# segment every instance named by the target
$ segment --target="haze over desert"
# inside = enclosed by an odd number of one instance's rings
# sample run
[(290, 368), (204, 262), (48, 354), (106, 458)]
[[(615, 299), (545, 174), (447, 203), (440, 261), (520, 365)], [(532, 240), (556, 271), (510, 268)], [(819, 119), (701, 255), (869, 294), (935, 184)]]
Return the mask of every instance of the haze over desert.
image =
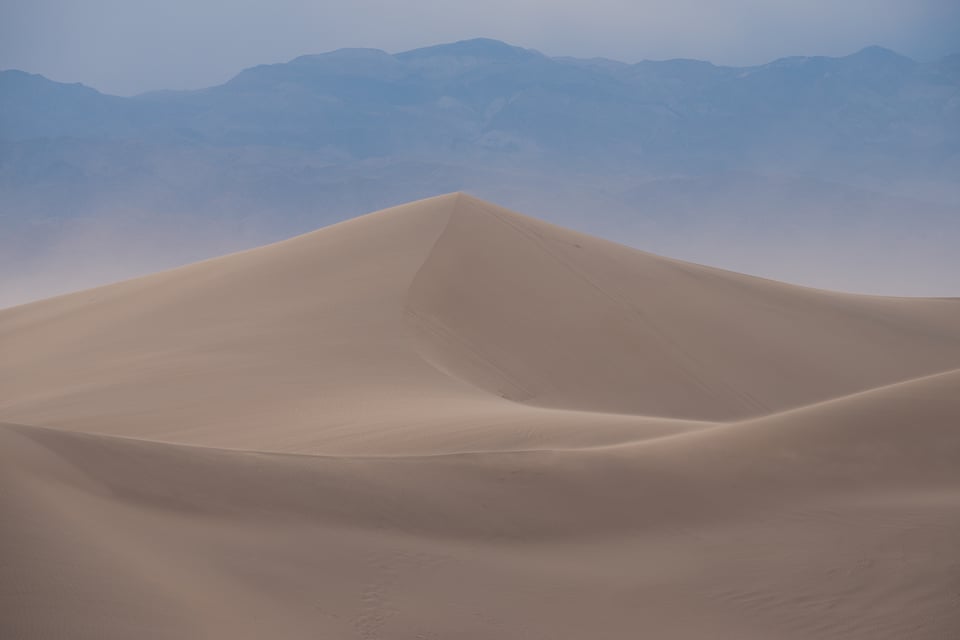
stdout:
[(0, 640), (960, 640), (960, 3), (937, 0), (490, 0), (34, 1), (0, 3)]
[(0, 310), (0, 457), (1, 635), (6, 638), (707, 638), (944, 639), (960, 630), (960, 299), (874, 297), (810, 289), (665, 258), (571, 231), (457, 192), (387, 209), (278, 243), (153, 275)]

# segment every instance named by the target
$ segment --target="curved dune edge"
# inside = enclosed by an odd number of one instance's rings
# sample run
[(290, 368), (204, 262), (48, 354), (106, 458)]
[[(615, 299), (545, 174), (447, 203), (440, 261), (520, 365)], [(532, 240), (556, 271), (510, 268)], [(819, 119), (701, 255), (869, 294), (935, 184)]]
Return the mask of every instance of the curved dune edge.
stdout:
[[(9, 423), (0, 423), (0, 428), (24, 432), (44, 432), (74, 434), (80, 438), (141, 442), (152, 446), (197, 449), (227, 454), (314, 458), (322, 460), (333, 459), (375, 460), (384, 459), (423, 459), (449, 457), (550, 453), (556, 452), (632, 450), (640, 446), (648, 446), (666, 440), (690, 441), (705, 436), (704, 432), (712, 430), (711, 437), (742, 431), (750, 432), (771, 427), (770, 438), (781, 438), (777, 425), (813, 423), (821, 424), (825, 415), (855, 413), (850, 420), (859, 424), (869, 424), (869, 418), (855, 414), (861, 409), (887, 412), (883, 424), (898, 420), (902, 422), (923, 421), (920, 416), (930, 413), (952, 417), (952, 405), (946, 410), (942, 410), (943, 399), (933, 395), (933, 405), (919, 405), (916, 397), (925, 398), (924, 390), (936, 390), (949, 400), (953, 390), (960, 389), (960, 369), (954, 369), (859, 392), (766, 416), (735, 422), (720, 423), (665, 420), (663, 433), (648, 432), (636, 440), (553, 448), (464, 450), (430, 453), (361, 454), (261, 451), (145, 440), (129, 436), (102, 434), (94, 432), (73, 432), (47, 426)], [(572, 411), (559, 411), (555, 414), (573, 420), (582, 428), (588, 428), (592, 422), (612, 418), (625, 418), (632, 426), (639, 417)], [(914, 435), (910, 430), (894, 427), (890, 434), (909, 439)], [(805, 431), (812, 431), (813, 427), (799, 427)]]
[(7, 638), (231, 637), (356, 638), (476, 635), (508, 638), (518, 628), (527, 636), (549, 638), (616, 637), (642, 627), (651, 633), (676, 638), (947, 638), (960, 622), (952, 589), (960, 546), (960, 430), (960, 372), (953, 371), (741, 424), (627, 446), (564, 451), (492, 452), (385, 458), (360, 458), (239, 452), (11, 425), (0, 427), (0, 542), (6, 551), (0, 631)]

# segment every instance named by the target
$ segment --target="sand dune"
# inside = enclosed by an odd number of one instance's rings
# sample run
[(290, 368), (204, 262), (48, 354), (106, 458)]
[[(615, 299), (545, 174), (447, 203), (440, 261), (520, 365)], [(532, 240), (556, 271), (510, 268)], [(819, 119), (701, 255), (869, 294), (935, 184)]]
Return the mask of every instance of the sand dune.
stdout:
[[(270, 246), (131, 281), (10, 309), (0, 314), (0, 339), (3, 343), (1, 420), (221, 447), (325, 453), (418, 453), (496, 448), (583, 446), (582, 417), (541, 411), (554, 408), (615, 415), (590, 417), (597, 443), (645, 438), (652, 417), (691, 421), (733, 420), (759, 416), (960, 366), (960, 304), (955, 300), (895, 299), (845, 295), (801, 288), (665, 259), (549, 225), (462, 195), (450, 195), (387, 210)], [(653, 420), (652, 433), (660, 435), (669, 423)]]
[(663, 258), (553, 226), (457, 193), (390, 209), (280, 243), (130, 281), (0, 311), (0, 549), (0, 636), (14, 638), (665, 638), (669, 639), (950, 638), (960, 633), (960, 300), (878, 298), (807, 289)]

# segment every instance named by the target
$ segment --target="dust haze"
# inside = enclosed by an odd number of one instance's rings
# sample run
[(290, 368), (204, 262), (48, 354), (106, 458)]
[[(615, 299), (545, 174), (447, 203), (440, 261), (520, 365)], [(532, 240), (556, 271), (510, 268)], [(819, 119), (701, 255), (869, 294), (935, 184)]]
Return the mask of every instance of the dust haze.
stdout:
[(611, 191), (572, 176), (558, 184), (544, 177), (531, 184), (483, 184), (490, 177), (480, 174), (414, 190), (342, 189), (328, 206), (321, 195), (293, 215), (233, 208), (196, 215), (190, 211), (151, 213), (121, 206), (71, 219), (51, 221), (40, 229), (30, 227), (4, 237), (0, 306), (10, 306), (162, 270), (280, 240), (408, 200), (434, 195), (432, 188), (473, 193), (537, 217), (653, 253), (800, 285), (856, 293), (901, 296), (960, 296), (960, 263), (954, 243), (960, 235), (960, 207), (846, 188), (807, 185), (801, 190), (791, 182), (758, 183), (755, 176), (732, 175), (656, 181), (630, 193), (630, 199), (610, 197)]

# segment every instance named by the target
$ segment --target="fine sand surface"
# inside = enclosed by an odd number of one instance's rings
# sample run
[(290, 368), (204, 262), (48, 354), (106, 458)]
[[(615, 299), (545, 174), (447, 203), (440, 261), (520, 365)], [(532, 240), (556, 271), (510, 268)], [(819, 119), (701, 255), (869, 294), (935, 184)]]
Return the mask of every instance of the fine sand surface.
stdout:
[(0, 311), (0, 638), (23, 639), (558, 639), (754, 640), (960, 638), (960, 299), (914, 299), (859, 296), (804, 288), (663, 258), (550, 225), (459, 193), (381, 211), (280, 243), (117, 284)]

